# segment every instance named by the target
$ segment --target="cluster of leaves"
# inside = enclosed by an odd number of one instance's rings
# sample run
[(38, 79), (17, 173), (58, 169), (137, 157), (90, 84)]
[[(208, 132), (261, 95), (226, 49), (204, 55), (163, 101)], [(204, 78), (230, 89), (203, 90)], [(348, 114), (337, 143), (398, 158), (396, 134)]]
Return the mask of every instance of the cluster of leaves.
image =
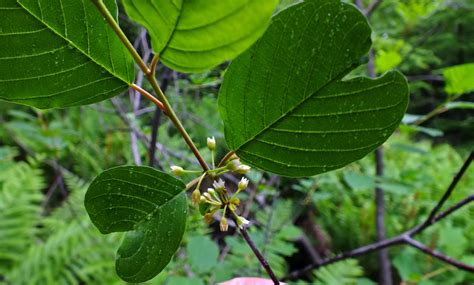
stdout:
[[(336, 1), (325, 3), (310, 1), (297, 4), (281, 11), (269, 21), (278, 1), (211, 1), (140, 2), (124, 1), (125, 10), (130, 18), (147, 28), (151, 38), (153, 51), (164, 65), (181, 72), (194, 72), (206, 70), (237, 56), (224, 77), (219, 98), (219, 110), (225, 126), (225, 136), (228, 147), (242, 160), (258, 168), (287, 176), (309, 176), (339, 168), (361, 158), (383, 143), (398, 126), (408, 103), (406, 79), (398, 72), (390, 72), (375, 80), (364, 78), (341, 79), (357, 66), (371, 47), (371, 30), (365, 17), (354, 6)], [(1, 60), (14, 62), (15, 68), (1, 73), (0, 99), (41, 108), (65, 107), (95, 103), (114, 96), (130, 87), (135, 77), (134, 59), (146, 75), (170, 118), (183, 135), (187, 136), (164, 95), (157, 89), (153, 63), (149, 70), (120, 30), (117, 21), (117, 4), (111, 0), (96, 0), (79, 4), (71, 0), (46, 6), (39, 2), (12, 0), (2, 4), (1, 16), (12, 20), (1, 30), (1, 35), (11, 39), (11, 47), (2, 50)], [(150, 168), (124, 166), (103, 171), (91, 185), (85, 199), (85, 206), (92, 221), (102, 233), (128, 232), (119, 250), (116, 265), (119, 276), (126, 281), (142, 282), (150, 279), (163, 270), (179, 246), (184, 230), (187, 207), (184, 183), (167, 174)], [(30, 65), (32, 58), (38, 66), (25, 76), (23, 70)], [(40, 83), (41, 88), (30, 89), (23, 86)], [(284, 49), (280, 49), (281, 43), (292, 43)], [(206, 171), (202, 159), (195, 153)], [(288, 140), (289, 134), (297, 138)]]
[[(440, 136), (444, 133), (452, 134), (459, 139), (458, 143), (472, 139), (472, 97), (474, 77), (471, 71), (474, 60), (474, 45), (469, 39), (474, 36), (474, 29), (470, 23), (474, 20), (472, 12), (474, 8), (472, 1), (459, 0), (453, 1), (449, 0), (431, 1), (422, 0), (400, 1), (387, 0), (382, 2), (371, 18), (371, 23), (374, 29), (375, 67), (376, 73), (381, 74), (392, 68), (398, 68), (407, 75), (410, 80), (410, 87), (412, 99), (408, 113), (420, 115), (417, 119), (428, 113), (438, 106), (438, 110), (443, 112), (454, 110), (429, 122), (427, 126), (438, 130), (424, 133), (433, 136)], [(427, 129), (415, 128), (422, 132)]]
[[(203, 137), (213, 135), (222, 140), (245, 161), (261, 169), (289, 176), (310, 175), (335, 169), (363, 156), (385, 141), (395, 129), (406, 107), (406, 82), (397, 71), (374, 81), (362, 78), (340, 81), (359, 72), (348, 74), (368, 51), (370, 30), (365, 19), (351, 6), (333, 3), (319, 7), (317, 1), (307, 1), (276, 14), (262, 39), (234, 61), (225, 76), (219, 98), (219, 108), (224, 122), (220, 121), (214, 97), (223, 77), (215, 71), (175, 78), (168, 95), (201, 149), (205, 148)], [(84, 16), (89, 25), (77, 25), (69, 21), (79, 9), (72, 4), (65, 7), (64, 20), (42, 14), (34, 1), (9, 1), (2, 3), (0, 19), (15, 19), (10, 22), (0, 20), (2, 36), (14, 38), (11, 48), (0, 50), (0, 62), (14, 68), (0, 70), (0, 99), (44, 108), (92, 103), (111, 97), (128, 88), (133, 79), (132, 59), (90, 2), (84, 8)], [(92, 227), (82, 206), (86, 185), (66, 176), (71, 195), (59, 199), (60, 207), (47, 216), (42, 216), (44, 197), (38, 193), (45, 187), (38, 164), (11, 161), (19, 155), (8, 148), (0, 148), (0, 214), (5, 222), (0, 228), (0, 276), (14, 284), (27, 284), (39, 280), (69, 284), (121, 284), (114, 272), (113, 252), (122, 235), (102, 236)], [(163, 228), (163, 235), (150, 236), (147, 249), (159, 254), (166, 250), (166, 258), (154, 259), (161, 265), (135, 278), (128, 278), (128, 266), (118, 274), (131, 281), (149, 279), (177, 253), (163, 273), (149, 284), (206, 284), (244, 275), (263, 275), (249, 248), (238, 237), (230, 236), (213, 244), (204, 225), (192, 226), (200, 216), (192, 210), (185, 233), (183, 214), (171, 232), (157, 220), (168, 202), (144, 190), (161, 185), (160, 178), (182, 188), (170, 190), (180, 199), (179, 210), (186, 211), (182, 182), (149, 168), (138, 168), (138, 175), (152, 174), (153, 179), (140, 179), (130, 176), (128, 181), (103, 181), (115, 170), (123, 179), (135, 169), (116, 169), (103, 174), (93, 183), (106, 186), (89, 191), (95, 201), (87, 204), (95, 224), (103, 231), (110, 231), (110, 222), (119, 231), (129, 231), (120, 250), (121, 258), (135, 251), (150, 230)], [(394, 234), (417, 222), (439, 196), (450, 177), (438, 174), (457, 167), (459, 156), (447, 146), (433, 148), (425, 143), (415, 149), (405, 140), (389, 143), (387, 174), (385, 178), (374, 178), (372, 161), (368, 158), (342, 171), (290, 183), (305, 194), (318, 210), (318, 221), (331, 241), (333, 253), (373, 241), (374, 236), (371, 191), (376, 184), (388, 192), (388, 234)], [(149, 115), (138, 118), (130, 113), (125, 115), (133, 124), (123, 126), (109, 101), (91, 106), (48, 112), (0, 103), (0, 136), (4, 144), (20, 145), (26, 153), (45, 163), (59, 162), (87, 180), (111, 166), (132, 163), (128, 130), (134, 126), (149, 136)], [(263, 34), (276, 1), (255, 1), (249, 6), (239, 6), (243, 1), (226, 1), (211, 7), (203, 0), (187, 6), (186, 1), (167, 2), (172, 20), (158, 17), (149, 1), (122, 1), (129, 16), (149, 29), (153, 47), (167, 66), (179, 71), (192, 72), (204, 70), (236, 56)], [(440, 33), (419, 45), (418, 32), (426, 31), (427, 23), (456, 17), (469, 35), (471, 15), (459, 16), (473, 8), (469, 1), (414, 1), (384, 1), (380, 13), (374, 15), (376, 38), (376, 68), (380, 74), (396, 66), (409, 74), (424, 72), (428, 68), (464, 63), (449, 56), (441, 38), (449, 33)], [(286, 259), (297, 252), (294, 242), (303, 232), (294, 225), (300, 200), (286, 197), (273, 205), (263, 204), (264, 210), (253, 209), (257, 226), (251, 228), (251, 235), (280, 277), (289, 270)], [(471, 282), (472, 277), (430, 260), (408, 249), (392, 252), (393, 263), (404, 281), (423, 284)], [(451, 222), (445, 222), (427, 233), (426, 242), (437, 246), (450, 255), (468, 262), (472, 260), (472, 208)], [(314, 273), (318, 284), (370, 284), (356, 260), (347, 260)], [(164, 121), (159, 134), (160, 144), (167, 146), (160, 155), (160, 168), (166, 168), (178, 159), (183, 166), (194, 166), (172, 125)], [(441, 71), (447, 83), (446, 92), (455, 95), (472, 91), (471, 64)], [(126, 207), (130, 201), (118, 198), (147, 199), (134, 210), (147, 212), (132, 216), (127, 213), (120, 222), (95, 214), (103, 210), (115, 219), (124, 214), (109, 207)], [(233, 23), (243, 21), (253, 28), (236, 34)], [(219, 31), (215, 38), (207, 37), (197, 25), (209, 20), (206, 32)], [(264, 7), (267, 12), (257, 17), (250, 12), (252, 5)], [(461, 43), (468, 61), (472, 55), (472, 42)], [(363, 259), (365, 272), (372, 276), (376, 266)], [(113, 203), (98, 193), (112, 187)], [(106, 0), (105, 4), (115, 15), (115, 2)], [(403, 26), (385, 20), (398, 18), (407, 23)], [(147, 157), (147, 146), (139, 145), (139, 154)], [(213, 8), (206, 15), (198, 13), (200, 7)], [(469, 188), (464, 186), (454, 199), (466, 194)], [(220, 143), (218, 151), (224, 155), (227, 149)], [(135, 178), (139, 187), (127, 187)], [(153, 246), (167, 239), (166, 247)], [(280, 42), (293, 44), (276, 49)], [(100, 36), (108, 41), (89, 41)], [(216, 22), (214, 15), (226, 15)], [(434, 52), (429, 47), (436, 44), (439, 49)], [(227, 252), (224, 261), (218, 252)], [(184, 232), (183, 245), (177, 244)], [(167, 29), (152, 29), (156, 24)], [(304, 16), (314, 12), (315, 19)], [(25, 77), (25, 65), (31, 72)], [(125, 224), (130, 217), (135, 224)], [(189, 54), (198, 54), (199, 61)], [(231, 34), (240, 39), (233, 42)], [(151, 17), (158, 22), (147, 22)]]

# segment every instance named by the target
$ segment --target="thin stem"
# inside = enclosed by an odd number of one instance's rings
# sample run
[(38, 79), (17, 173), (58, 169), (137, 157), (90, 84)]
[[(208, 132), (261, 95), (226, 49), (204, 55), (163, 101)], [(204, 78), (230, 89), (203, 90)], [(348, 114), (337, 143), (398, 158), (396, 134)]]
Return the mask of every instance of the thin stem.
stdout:
[[(172, 108), (169, 102), (159, 86), (155, 76), (144, 62), (138, 53), (130, 42), (106, 7), (102, 0), (92, 0), (93, 2), (117, 35), (124, 44), (131, 54), (136, 62), (145, 74), (157, 96), (159, 100), (163, 103), (164, 111), (178, 130), (198, 160), (204, 171), (208, 171), (209, 167), (203, 158), (187, 132), (184, 128), (181, 122)], [(156, 98), (146, 96), (149, 100), (158, 105)]]
[(449, 215), (458, 210), (462, 207), (474, 201), (474, 193), (466, 198), (449, 208), (445, 211), (441, 213), (434, 218), (434, 222), (437, 222), (445, 218)]
[(267, 272), (271, 279), (276, 285), (280, 284), (279, 280), (278, 279), (271, 268), (268, 262), (265, 258), (260, 252), (246, 230), (245, 227), (239, 227), (239, 229), (243, 237), (246, 241), (260, 262), (261, 264)]
[(368, 18), (369, 18), (382, 2), (382, 0), (373, 0), (368, 6), (365, 13)]
[(147, 75), (150, 71), (147, 66), (132, 44), (123, 32), (118, 24), (115, 19), (105, 5), (102, 0), (91, 0), (95, 4), (99, 11), (108, 23), (128, 50), (142, 71)]
[(150, 66), (150, 71), (149, 73), (154, 76), (155, 76), (156, 72), (157, 65), (159, 61), (159, 54), (155, 54), (155, 55), (152, 60)]
[(155, 97), (144, 89), (139, 86), (135, 84), (132, 84), (132, 88), (141, 94), (152, 102), (159, 108), (163, 111), (165, 111), (165, 108), (162, 102)]
[[(151, 132), (149, 149), (148, 154), (149, 152), (150, 166), (152, 167), (155, 165), (156, 161), (155, 155), (156, 151), (156, 147), (155, 147), (158, 137), (159, 128), (163, 109), (156, 106), (153, 118), (151, 128)], [(162, 76), (161, 88), (165, 93), (169, 85), (170, 77), (170, 70), (166, 68)], [(157, 58), (156, 55), (153, 59), (151, 66), (151, 73), (155, 75), (155, 72), (157, 61), (154, 63)]]
[(235, 154), (235, 153), (236, 152), (232, 151), (228, 153), (222, 158), (223, 159), (219, 162), (218, 167), (221, 167), (225, 165)]
[(211, 159), (212, 169), (215, 169), (216, 168), (216, 164), (214, 162), (214, 150), (211, 150)]
[(446, 263), (454, 266), (457, 268), (465, 270), (470, 272), (474, 272), (474, 267), (464, 263), (458, 261), (432, 249), (421, 243), (407, 236), (404, 240), (406, 244), (407, 244), (425, 253), (442, 261)]
[[(386, 239), (385, 228), (385, 206), (384, 191), (378, 184), (375, 189), (375, 195), (376, 215), (375, 219), (376, 227), (377, 241), (382, 241)], [(393, 284), (392, 279), (391, 265), (388, 253), (388, 250), (385, 248), (379, 251), (379, 255), (380, 269), (379, 278), (380, 284), (387, 285)], [(383, 177), (384, 171), (384, 162), (383, 147), (381, 146), (375, 151), (376, 163), (376, 173), (377, 177)]]
[(422, 231), (429, 226), (435, 222), (435, 218), (437, 214), (444, 204), (448, 199), (465, 173), (474, 159), (474, 151), (471, 152), (459, 171), (454, 177), (447, 190), (439, 201), (431, 211), (429, 216), (421, 226), (417, 230), (413, 232), (413, 235), (417, 234), (417, 233)]
[(197, 159), (204, 171), (209, 171), (210, 169), (194, 143), (179, 119), (176, 114), (166, 97), (159, 86), (157, 81), (155, 77), (151, 74), (146, 74), (147, 77), (153, 89), (157, 95), (159, 99), (163, 103), (165, 112), (166, 114), (173, 123)]

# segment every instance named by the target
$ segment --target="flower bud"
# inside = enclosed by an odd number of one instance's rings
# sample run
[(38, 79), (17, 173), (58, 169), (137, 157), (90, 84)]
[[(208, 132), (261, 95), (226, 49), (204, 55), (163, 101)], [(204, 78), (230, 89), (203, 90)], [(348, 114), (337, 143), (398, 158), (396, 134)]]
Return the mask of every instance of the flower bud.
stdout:
[(223, 216), (220, 222), (220, 229), (223, 233), (224, 232), (228, 230), (228, 222), (226, 218), (224, 217)]
[(240, 204), (240, 199), (236, 197), (232, 197), (230, 200), (230, 203), (237, 206)]
[(237, 225), (242, 229), (244, 226), (249, 224), (250, 222), (246, 219), (242, 217), (238, 216), (237, 219)]
[(213, 198), (208, 192), (204, 193), (203, 195), (206, 199), (206, 200), (210, 202), (215, 200)]
[(172, 172), (175, 176), (182, 176), (184, 173), (184, 169), (182, 167), (178, 166), (172, 166), (170, 167)]
[(199, 190), (200, 189), (196, 189), (192, 192), (191, 199), (193, 204), (197, 206), (197, 204), (198, 206), (201, 200), (201, 194)]
[(210, 224), (212, 222), (213, 218), (213, 213), (206, 213), (204, 216), (204, 221), (208, 224)]
[(214, 137), (208, 137), (207, 140), (207, 145), (208, 149), (212, 151), (215, 150), (216, 146), (216, 142)]
[(248, 186), (249, 180), (246, 178), (244, 177), (243, 176), (238, 184), (238, 190), (243, 190), (247, 188)]
[(247, 174), (250, 170), (251, 169), (250, 166), (246, 165), (240, 165), (235, 172), (239, 174)]
[(231, 171), (236, 171), (240, 165), (240, 161), (238, 159), (234, 159), (234, 160), (229, 161), (226, 166), (227, 169)]
[(208, 188), (207, 192), (218, 201), (220, 201), (221, 200), (219, 196), (214, 189), (210, 188)]

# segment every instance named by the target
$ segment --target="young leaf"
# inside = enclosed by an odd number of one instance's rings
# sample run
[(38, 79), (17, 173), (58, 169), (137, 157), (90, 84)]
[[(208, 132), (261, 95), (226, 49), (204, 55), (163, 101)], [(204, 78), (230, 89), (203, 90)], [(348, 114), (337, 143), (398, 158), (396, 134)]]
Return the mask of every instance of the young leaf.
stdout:
[(445, 91), (450, 95), (459, 95), (467, 93), (474, 91), (474, 63), (468, 63), (466, 64), (458, 65), (446, 68), (443, 71), (443, 75), (446, 81)]
[(185, 186), (182, 182), (167, 174), (148, 167), (130, 166), (122, 166), (107, 170), (99, 175), (90, 185), (85, 198), (85, 207), (94, 225), (103, 233), (119, 232), (128, 231), (117, 253), (116, 267), (118, 275), (127, 282), (143, 282), (152, 278), (162, 271), (169, 262), (178, 248), (184, 233), (187, 210), (186, 196), (184, 192)]
[[(0, 48), (0, 99), (41, 108), (63, 107), (93, 103), (112, 97), (127, 89), (134, 78), (133, 60), (91, 1), (64, 0), (60, 1), (38, 0), (3, 0), (0, 4), (0, 39), (3, 43)], [(114, 0), (104, 0), (112, 14), (117, 15), (117, 7)]]
[(128, 16), (147, 28), (151, 36), (153, 49), (157, 53), (164, 64), (176, 70), (184, 72), (197, 72), (209, 69), (225, 61), (233, 58), (248, 48), (263, 34), (267, 27), (273, 11), (278, 3), (276, 0), (167, 0), (123, 0)]
[(371, 30), (364, 16), (352, 5), (335, 1), (307, 1), (290, 7), (276, 15), (264, 36), (249, 50), (234, 60), (226, 73), (219, 95), (219, 109), (225, 125), (226, 144), (246, 163), (277, 174), (295, 177), (313, 175), (342, 167), (361, 158), (383, 143), (400, 123), (408, 103), (408, 89), (406, 79), (398, 72), (391, 72), (375, 80), (363, 77), (341, 80), (359, 64), (360, 58), (368, 52), (371, 44), (370, 38)]

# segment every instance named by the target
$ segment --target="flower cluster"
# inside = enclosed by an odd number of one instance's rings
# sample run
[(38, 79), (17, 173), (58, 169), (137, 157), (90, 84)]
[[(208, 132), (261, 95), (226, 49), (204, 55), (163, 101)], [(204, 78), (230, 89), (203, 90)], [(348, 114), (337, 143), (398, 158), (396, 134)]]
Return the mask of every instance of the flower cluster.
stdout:
[[(228, 223), (227, 216), (232, 214), (237, 224), (241, 228), (250, 222), (237, 214), (236, 211), (240, 203), (240, 199), (236, 196), (241, 192), (248, 188), (249, 180), (243, 176), (237, 186), (237, 191), (230, 195), (224, 181), (218, 177), (225, 173), (230, 172), (243, 175), (248, 173), (251, 169), (248, 165), (241, 164), (239, 158), (234, 154), (230, 155), (222, 161), (216, 169), (214, 162), (214, 152), (216, 149), (216, 142), (214, 137), (207, 138), (207, 148), (211, 151), (212, 165), (212, 169), (201, 173), (200, 177), (194, 180), (198, 182), (190, 185), (197, 185), (191, 196), (192, 203), (198, 207), (206, 222), (211, 222), (215, 213), (222, 210), (220, 225), (221, 231), (228, 231)], [(185, 170), (179, 166), (171, 166), (172, 173), (176, 176), (181, 176), (185, 174), (198, 173), (200, 171)], [(214, 180), (212, 188), (208, 188), (206, 192), (201, 193), (201, 184), (205, 177), (210, 177)]]
[[(230, 196), (223, 180), (221, 179), (214, 181), (213, 188), (208, 188), (206, 192), (201, 195), (199, 199), (199, 207), (202, 214), (204, 215), (205, 221), (210, 222), (213, 216), (217, 211), (222, 210), (222, 217), (220, 221), (220, 227), (221, 231), (228, 231), (228, 222), (226, 217), (229, 213), (233, 215), (239, 227), (249, 224), (249, 221), (235, 213), (240, 203), (240, 199), (236, 195), (247, 188), (249, 182), (247, 178), (242, 178), (238, 185), (238, 189), (234, 194)], [(193, 197), (197, 191), (200, 191), (196, 189), (193, 193)]]

